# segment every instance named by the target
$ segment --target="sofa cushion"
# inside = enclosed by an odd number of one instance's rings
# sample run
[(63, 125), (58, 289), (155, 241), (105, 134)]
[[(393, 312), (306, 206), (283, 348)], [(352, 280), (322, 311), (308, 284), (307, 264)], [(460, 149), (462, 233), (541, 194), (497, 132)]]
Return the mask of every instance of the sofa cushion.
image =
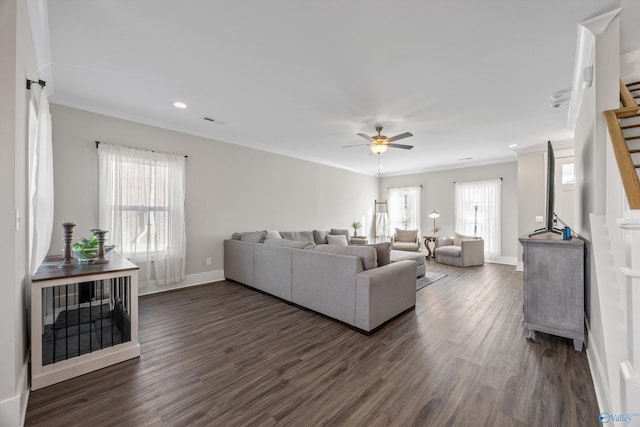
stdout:
[(298, 241), (315, 241), (314, 236), (312, 231), (294, 231), (292, 232), (280, 231), (281, 238), (289, 240)]
[(395, 241), (393, 247), (393, 249), (397, 250), (406, 251), (411, 251), (415, 252), (419, 250), (419, 244), (416, 242), (401, 242)]
[(418, 230), (404, 230), (396, 228), (395, 235), (395, 242), (415, 242), (417, 238), (418, 232)]
[(359, 257), (362, 263), (363, 269), (366, 270), (372, 269), (377, 267), (377, 254), (374, 247), (361, 245), (341, 246), (331, 245), (327, 245), (318, 245), (311, 249), (317, 251), (340, 254)]
[(347, 239), (348, 242), (349, 240), (349, 230), (345, 229), (333, 229), (333, 227), (330, 231), (330, 234), (333, 235), (344, 235)]
[(330, 234), (326, 236), (327, 242), (330, 245), (348, 246), (348, 242), (346, 237), (343, 235), (332, 235)]
[(316, 244), (327, 244), (327, 236), (328, 232), (326, 231), (317, 230), (313, 230), (314, 240)]
[(246, 242), (259, 243), (263, 243), (266, 238), (267, 234), (266, 231), (257, 231), (255, 232), (243, 233), (241, 239), (239, 239)]
[(371, 246), (375, 248), (377, 256), (377, 262), (379, 267), (389, 264), (391, 261), (391, 256), (390, 258), (391, 253), (390, 242), (384, 242), (380, 243), (367, 245), (365, 246)]
[(456, 232), (455, 234), (454, 232), (453, 245), (460, 246), (462, 241), (465, 236), (462, 235)]
[(280, 239), (282, 238), (280, 234), (277, 230), (266, 230), (266, 238), (269, 239)]
[(234, 232), (231, 237), (232, 240), (241, 240), (243, 233)]
[(307, 249), (315, 246), (315, 243), (310, 241), (295, 241), (283, 239), (266, 239), (264, 242), (265, 245), (278, 246), (293, 248), (300, 249)]
[(442, 246), (437, 248), (437, 254), (442, 255), (459, 257), (461, 254), (461, 246), (451, 245), (447, 246)]

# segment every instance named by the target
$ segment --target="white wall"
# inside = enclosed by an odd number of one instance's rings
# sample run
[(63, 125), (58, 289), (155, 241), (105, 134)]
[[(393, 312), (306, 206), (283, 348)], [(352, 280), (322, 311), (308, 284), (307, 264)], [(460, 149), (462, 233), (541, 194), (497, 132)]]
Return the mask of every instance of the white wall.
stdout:
[(422, 185), (421, 215), (422, 235), (430, 234), (433, 227), (433, 220), (427, 216), (434, 208), (442, 215), (436, 220), (436, 225), (442, 228), (438, 235), (445, 236), (454, 234), (454, 209), (455, 205), (454, 182), (459, 182), (503, 178), (502, 185), (502, 239), (501, 244), (503, 261), (515, 264), (518, 247), (518, 185), (517, 162), (506, 163), (415, 174), (389, 177), (382, 177), (380, 181), (380, 199), (388, 199), (388, 188), (393, 187)]
[[(350, 228), (352, 221), (370, 217), (374, 201), (378, 196), (378, 178), (355, 173), (288, 157), (140, 124), (59, 105), (52, 105), (55, 196), (54, 234), (50, 253), (60, 253), (62, 248), (62, 229), (58, 224), (65, 221), (72, 221), (78, 224), (74, 236), (89, 236), (88, 230), (98, 225), (97, 198), (97, 153), (94, 140), (133, 147), (188, 155), (186, 166), (186, 181), (187, 275), (220, 271), (223, 267), (223, 239), (230, 237), (233, 232), (272, 229), (287, 231), (339, 228)], [(206, 257), (212, 257), (212, 266), (205, 266)]]
[(592, 237), (589, 216), (592, 213), (604, 215), (606, 211), (606, 162), (607, 128), (603, 111), (619, 108), (619, 20), (615, 19), (606, 32), (597, 36), (595, 42), (595, 56), (593, 86), (584, 90), (575, 131), (576, 188), (578, 203), (576, 214), (577, 223), (575, 229), (583, 237), (587, 250), (585, 273), (585, 311), (589, 332), (587, 352), (594, 355), (601, 364), (592, 373), (597, 389), (602, 382), (609, 384), (617, 379), (608, 377), (606, 370), (597, 369), (607, 365), (603, 326), (602, 304), (599, 298), (598, 286), (611, 286), (605, 283), (599, 284), (596, 279), (592, 246)]
[[(535, 222), (536, 216), (545, 216), (545, 178), (546, 180), (544, 152), (540, 151), (539, 152), (523, 153), (518, 153), (518, 237), (524, 235), (544, 226), (544, 224)], [(518, 254), (517, 254), (519, 269), (522, 269), (522, 251), (519, 246)]]
[[(0, 355), (0, 425), (12, 426), (21, 424), (28, 395), (27, 379), (28, 345), (26, 331), (25, 290), (27, 279), (26, 256), (27, 240), (26, 229), (27, 207), (26, 203), (27, 127), (28, 92), (25, 87), (25, 77), (36, 79), (35, 63), (24, 0), (8, 0), (0, 2), (0, 88), (0, 140), (2, 144), (0, 192), (4, 201), (0, 206), (0, 239), (3, 243), (0, 247), (0, 281), (2, 288), (2, 297), (0, 301), (0, 341), (4, 345)], [(23, 220), (20, 229), (16, 231), (16, 210), (20, 211), (20, 216)]]

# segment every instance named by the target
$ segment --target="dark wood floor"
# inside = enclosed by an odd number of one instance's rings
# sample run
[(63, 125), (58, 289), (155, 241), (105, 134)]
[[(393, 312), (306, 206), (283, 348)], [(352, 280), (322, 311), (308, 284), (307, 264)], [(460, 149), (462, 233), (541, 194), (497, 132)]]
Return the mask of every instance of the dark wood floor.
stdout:
[(27, 426), (263, 426), (280, 425), (305, 426), (598, 426), (598, 408), (585, 353), (575, 352), (570, 341), (538, 333), (535, 343), (522, 337), (522, 274), (507, 266), (490, 264), (464, 269), (428, 263), (429, 271), (445, 272), (449, 276), (419, 291), (416, 309), (368, 337), (327, 318), (292, 306), (233, 282), (221, 282), (140, 298), (140, 327), (142, 357), (31, 393), (25, 422)]

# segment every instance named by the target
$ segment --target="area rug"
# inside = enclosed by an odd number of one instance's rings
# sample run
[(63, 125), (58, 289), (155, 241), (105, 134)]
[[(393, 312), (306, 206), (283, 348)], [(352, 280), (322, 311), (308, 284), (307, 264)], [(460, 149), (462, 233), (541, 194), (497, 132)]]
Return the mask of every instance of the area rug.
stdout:
[(441, 279), (446, 276), (446, 274), (434, 273), (430, 272), (426, 272), (424, 277), (418, 278), (416, 281), (416, 291), (418, 291), (423, 288)]

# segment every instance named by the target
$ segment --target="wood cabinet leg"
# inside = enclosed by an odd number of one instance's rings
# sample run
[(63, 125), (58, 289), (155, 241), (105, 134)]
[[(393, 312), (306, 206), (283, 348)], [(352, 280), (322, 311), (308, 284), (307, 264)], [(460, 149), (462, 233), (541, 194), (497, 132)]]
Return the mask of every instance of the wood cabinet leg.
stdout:
[(526, 327), (524, 327), (524, 337), (528, 339), (533, 340), (534, 338), (534, 331)]

